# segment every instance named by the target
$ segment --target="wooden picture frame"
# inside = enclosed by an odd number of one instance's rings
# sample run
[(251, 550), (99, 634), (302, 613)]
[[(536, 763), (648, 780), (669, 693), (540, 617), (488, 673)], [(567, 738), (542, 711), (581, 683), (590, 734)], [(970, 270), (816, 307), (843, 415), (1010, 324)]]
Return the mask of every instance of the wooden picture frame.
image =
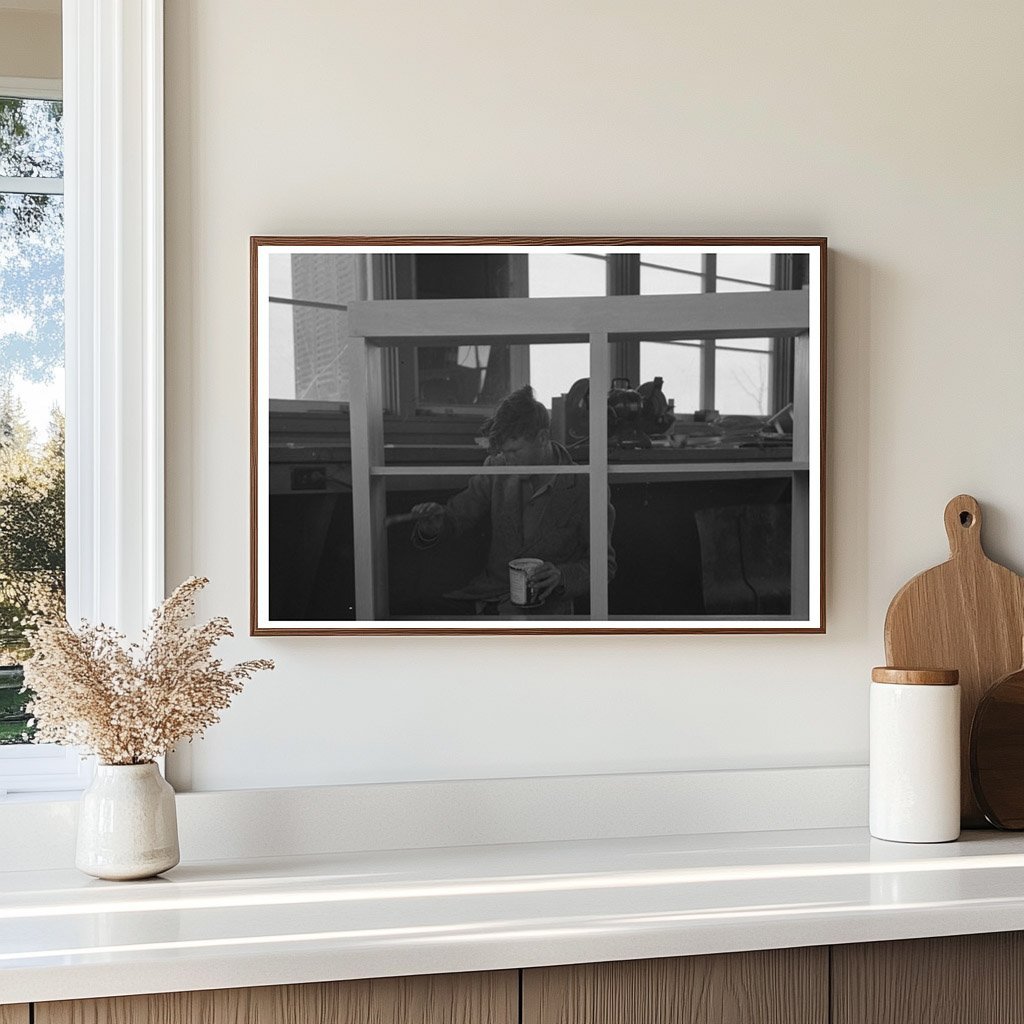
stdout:
[[(251, 631), (252, 635), (650, 633), (821, 633), (825, 631), (825, 427), (827, 245), (825, 238), (603, 237), (255, 237), (251, 238)], [(543, 562), (538, 576), (502, 578), (509, 556)]]

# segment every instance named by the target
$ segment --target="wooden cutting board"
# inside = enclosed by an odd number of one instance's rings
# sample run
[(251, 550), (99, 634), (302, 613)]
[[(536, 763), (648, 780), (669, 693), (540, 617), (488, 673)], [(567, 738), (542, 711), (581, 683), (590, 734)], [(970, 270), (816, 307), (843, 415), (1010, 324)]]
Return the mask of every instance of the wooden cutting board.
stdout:
[(974, 797), (970, 777), (970, 729), (978, 703), (993, 683), (1020, 667), (1021, 644), (1024, 633), (1024, 578), (986, 557), (981, 543), (982, 511), (977, 501), (967, 494), (953, 498), (945, 508), (944, 519), (950, 550), (950, 560), (914, 576), (892, 599), (885, 620), (885, 651), (888, 665), (900, 668), (958, 668), (962, 693), (961, 728), (961, 811), (963, 828), (986, 827), (986, 820)]

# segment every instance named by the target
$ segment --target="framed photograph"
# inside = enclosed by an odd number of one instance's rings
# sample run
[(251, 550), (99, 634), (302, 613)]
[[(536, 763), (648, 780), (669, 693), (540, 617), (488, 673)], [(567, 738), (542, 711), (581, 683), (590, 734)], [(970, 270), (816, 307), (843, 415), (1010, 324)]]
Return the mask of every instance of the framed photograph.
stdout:
[(818, 238), (380, 237), (253, 237), (251, 241), (251, 628), (253, 635), (404, 633), (823, 633), (826, 240)]

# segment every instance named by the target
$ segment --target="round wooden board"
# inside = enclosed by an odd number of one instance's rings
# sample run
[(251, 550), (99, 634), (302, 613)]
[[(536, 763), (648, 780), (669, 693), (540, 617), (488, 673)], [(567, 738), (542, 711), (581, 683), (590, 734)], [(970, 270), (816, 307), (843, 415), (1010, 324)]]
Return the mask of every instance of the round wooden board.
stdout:
[(976, 800), (990, 823), (1000, 828), (1016, 830), (1024, 829), (1024, 667), (1008, 675), (991, 687), (979, 703), (972, 726), (969, 752), (971, 781)]

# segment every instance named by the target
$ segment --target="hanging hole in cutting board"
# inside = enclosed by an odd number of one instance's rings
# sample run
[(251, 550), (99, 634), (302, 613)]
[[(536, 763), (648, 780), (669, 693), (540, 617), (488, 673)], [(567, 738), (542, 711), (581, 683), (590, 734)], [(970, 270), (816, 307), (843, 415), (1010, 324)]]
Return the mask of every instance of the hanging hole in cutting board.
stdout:
[(970, 527), (973, 521), (973, 517), (971, 513), (967, 511), (961, 511), (959, 515), (960, 523), (965, 527)]

